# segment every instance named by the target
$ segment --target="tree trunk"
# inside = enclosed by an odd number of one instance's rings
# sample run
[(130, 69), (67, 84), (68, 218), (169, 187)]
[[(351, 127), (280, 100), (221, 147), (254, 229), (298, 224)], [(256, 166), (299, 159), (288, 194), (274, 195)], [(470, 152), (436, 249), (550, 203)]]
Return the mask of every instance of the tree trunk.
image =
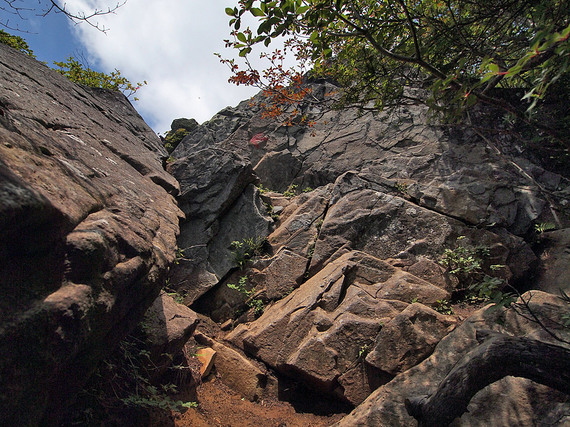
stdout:
[(470, 400), (478, 391), (506, 376), (523, 377), (570, 395), (570, 349), (527, 338), (510, 336), (490, 331), (477, 331), (477, 340), (482, 344), (472, 350), (452, 369), (433, 394), (426, 396), (416, 396), (406, 399), (405, 403), (408, 414), (418, 420), (420, 426), (446, 426), (466, 411)]

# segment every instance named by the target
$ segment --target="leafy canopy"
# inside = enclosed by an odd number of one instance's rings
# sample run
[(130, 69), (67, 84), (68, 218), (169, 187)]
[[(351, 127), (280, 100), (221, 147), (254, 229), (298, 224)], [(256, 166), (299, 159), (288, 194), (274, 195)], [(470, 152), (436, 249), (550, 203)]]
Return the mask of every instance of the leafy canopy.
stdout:
[[(235, 60), (222, 60), (233, 70), (233, 83), (255, 85), (274, 93), (284, 93), (281, 101), (297, 102), (308, 95), (289, 86), (298, 80), (303, 68), (288, 69), (284, 67), (282, 55), (289, 49), (300, 64), (309, 65), (318, 76), (333, 78), (343, 87), (341, 105), (357, 105), (363, 108), (379, 108), (417, 96), (417, 92), (405, 88), (431, 88), (427, 102), (434, 110), (443, 110), (456, 114), (480, 101), (498, 106), (520, 117), (524, 114), (508, 102), (492, 95), (495, 87), (515, 87), (524, 89), (526, 98), (532, 101), (531, 108), (543, 96), (550, 85), (568, 73), (570, 56), (569, 0), (296, 0), (240, 0), (237, 7), (225, 9), (230, 18), (233, 39), (225, 44), (237, 49), (246, 62), (245, 70), (240, 69)], [(286, 38), (285, 49), (264, 56), (273, 62), (264, 74), (252, 67), (248, 57), (257, 45), (268, 47), (273, 39)], [(254, 16), (259, 24), (256, 30), (242, 29), (243, 19), (248, 15)]]
[[(107, 89), (123, 92), (128, 99), (135, 94), (142, 86), (147, 84), (147, 81), (133, 85), (128, 79), (121, 75), (121, 73), (117, 68), (109, 74), (96, 71), (88, 67), (84, 67), (83, 64), (73, 57), (69, 57), (66, 62), (53, 62), (58, 67), (57, 71), (74, 82), (91, 87)], [(139, 100), (135, 96), (133, 100)]]
[[(58, 68), (56, 71), (65, 76), (73, 82), (85, 85), (91, 87), (107, 89), (115, 91), (121, 91), (128, 99), (135, 94), (142, 86), (147, 84), (146, 81), (139, 83), (135, 86), (116, 69), (109, 74), (92, 70), (89, 66), (84, 66), (80, 61), (70, 56), (66, 62), (53, 62)], [(35, 59), (35, 55), (27, 43), (22, 37), (9, 34), (3, 30), (0, 30), (0, 43), (7, 45)], [(135, 96), (133, 100), (138, 100)]]
[(0, 43), (7, 45), (34, 58), (36, 58), (32, 50), (27, 43), (22, 37), (14, 35), (8, 33), (3, 30), (0, 30)]

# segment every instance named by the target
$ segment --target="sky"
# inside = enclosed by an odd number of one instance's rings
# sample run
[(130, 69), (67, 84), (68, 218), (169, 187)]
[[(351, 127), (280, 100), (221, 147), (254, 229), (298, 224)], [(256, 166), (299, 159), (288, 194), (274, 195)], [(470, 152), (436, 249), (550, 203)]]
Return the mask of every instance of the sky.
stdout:
[[(137, 92), (138, 101), (131, 101), (139, 113), (158, 134), (169, 130), (173, 119), (182, 117), (193, 118), (202, 123), (227, 106), (234, 106), (255, 94), (257, 89), (229, 84), (230, 71), (213, 53), (218, 52), (227, 57), (236, 57), (235, 53), (225, 48), (223, 40), (229, 38), (230, 27), (224, 9), (236, 5), (238, 0), (128, 0), (113, 14), (98, 17), (97, 21), (108, 30), (104, 33), (83, 23), (76, 26), (62, 14), (51, 14), (46, 17), (30, 17), (26, 22), (28, 33), (18, 34), (27, 41), (38, 59), (51, 65), (54, 60), (63, 61), (70, 56), (83, 57), (91, 68), (109, 73), (116, 68), (134, 84), (146, 80), (148, 84)], [(68, 0), (64, 2), (70, 11), (81, 10), (106, 9), (117, 4), (109, 0)]]

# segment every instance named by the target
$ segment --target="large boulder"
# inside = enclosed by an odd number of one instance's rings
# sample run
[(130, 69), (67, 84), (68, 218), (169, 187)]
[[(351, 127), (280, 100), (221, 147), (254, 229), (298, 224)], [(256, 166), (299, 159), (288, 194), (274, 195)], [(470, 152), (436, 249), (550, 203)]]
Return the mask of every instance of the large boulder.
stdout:
[[(554, 220), (560, 207), (560, 197), (567, 197), (568, 179), (540, 168), (522, 157), (505, 156), (497, 149), (499, 143), (482, 138), (479, 132), (467, 127), (458, 126), (451, 129), (429, 124), (427, 107), (411, 104), (380, 112), (360, 112), (355, 109), (325, 110), (318, 106), (305, 110), (308, 125), (283, 126), (279, 121), (262, 118), (259, 109), (264, 100), (261, 93), (251, 101), (242, 103), (236, 108), (226, 109), (188, 135), (172, 155), (182, 157), (198, 147), (213, 146), (223, 147), (250, 160), (263, 184), (270, 189), (283, 191), (293, 182), (301, 188), (309, 187), (315, 188), (334, 181), (342, 174), (353, 170), (376, 182), (381, 178), (394, 194), (405, 194), (421, 206), (472, 225), (502, 227), (518, 235), (522, 235), (529, 230), (534, 222)], [(338, 88), (327, 82), (309, 83), (312, 94), (325, 102), (333, 97)], [(249, 142), (257, 135), (263, 135), (265, 145), (257, 146)]]
[(47, 423), (55, 421), (62, 406), (79, 390), (95, 367), (134, 326), (157, 296), (174, 258), (179, 221), (182, 215), (173, 197), (178, 193), (178, 183), (161, 167), (167, 155), (159, 140), (121, 93), (78, 86), (35, 60), (0, 44), (0, 292), (0, 425), (37, 425), (42, 419)]
[(152, 373), (152, 379), (158, 380), (172, 364), (173, 358), (180, 353), (189, 339), (193, 335), (199, 321), (198, 316), (191, 310), (187, 307), (175, 301), (173, 297), (162, 291), (150, 307), (145, 314), (142, 324), (142, 328), (149, 348), (149, 358), (153, 366)]
[(374, 349), (366, 356), (366, 362), (375, 367), (392, 375), (396, 375), (416, 365), (430, 355), (439, 341), (454, 329), (458, 321), (450, 316), (443, 315), (430, 308), (418, 303), (413, 303), (384, 326), (377, 337)]
[[(449, 296), (448, 292), (367, 254), (360, 252), (349, 252), (343, 256), (331, 262), (294, 292), (265, 310), (264, 314), (255, 322), (238, 326), (227, 338), (236, 345), (281, 373), (299, 378), (317, 390), (337, 396), (354, 404), (359, 403), (372, 389), (368, 384), (375, 384), (380, 380), (374, 371), (368, 372), (358, 385), (345, 389), (342, 377), (364, 361), (365, 350), (381, 344), (377, 342), (380, 331), (408, 306), (412, 299), (418, 297), (427, 304)], [(426, 356), (434, 348), (428, 339), (424, 344), (418, 342), (416, 349)], [(433, 323), (433, 319), (409, 314), (413, 321)], [(362, 387), (369, 387), (366, 392), (362, 392)]]
[(570, 295), (570, 271), (568, 267), (570, 264), (570, 228), (542, 233), (540, 237), (540, 252), (541, 266), (539, 274), (537, 278), (537, 289), (556, 294), (563, 292)]
[(268, 215), (256, 189), (252, 184), (256, 180), (251, 164), (236, 154), (221, 148), (210, 147), (195, 151), (169, 165), (169, 171), (179, 180), (181, 188), (179, 203), (187, 218), (182, 224), (180, 236), (178, 244), (182, 251), (178, 264), (173, 268), (171, 282), (173, 287), (186, 296), (185, 303), (189, 305), (214, 286), (234, 267), (231, 252), (231, 242), (250, 238), (263, 239), (268, 235), (273, 222)]
[[(373, 390), (409, 372), (432, 354), (437, 343), (450, 333), (465, 316), (448, 317), (431, 309), (466, 295), (469, 285), (488, 273), (493, 281), (516, 286), (532, 286), (539, 260), (533, 251), (534, 224), (554, 221), (559, 228), (567, 227), (568, 179), (532, 164), (511, 147), (506, 154), (500, 151), (506, 145), (501, 136), (486, 138), (480, 131), (468, 126), (439, 126), (429, 120), (425, 105), (409, 104), (375, 113), (348, 108), (333, 111), (323, 107), (339, 88), (325, 81), (309, 83), (313, 96), (325, 102), (318, 106), (301, 106), (308, 124), (295, 120), (287, 126), (259, 114), (264, 95), (223, 111), (188, 134), (173, 154), (180, 162), (204, 149), (224, 149), (254, 166), (253, 171), (267, 192), (261, 196), (276, 223), (268, 238), (274, 257), (254, 261), (244, 272), (212, 267), (227, 262), (227, 238), (216, 253), (216, 260), (206, 269), (179, 278), (193, 283), (202, 295), (195, 305), (229, 329), (240, 323), (228, 336), (232, 343), (278, 372), (317, 390), (356, 405), (363, 401)], [(550, 276), (545, 269), (540, 281), (560, 284), (565, 276), (565, 234), (543, 235), (541, 259), (550, 261)], [(235, 311), (248, 310), (244, 296), (224, 285), (247, 275), (249, 300), (264, 303), (264, 315), (250, 311), (240, 317)], [(445, 253), (459, 256), (477, 272), (468, 277), (448, 272), (442, 264)], [(193, 247), (208, 259), (223, 214), (204, 242)], [(461, 248), (484, 253), (480, 260), (461, 255)], [(369, 425), (397, 425), (401, 419), (376, 422), (373, 417)], [(295, 188), (304, 192), (292, 197)]]
[[(464, 238), (472, 242), (473, 246), (484, 245), (491, 249), (492, 264), (513, 266), (518, 276), (526, 274), (536, 260), (535, 256), (529, 246), (521, 239), (499, 229), (496, 233), (483, 229), (471, 227), (456, 219), (439, 213), (408, 200), (401, 195), (397, 196), (388, 193), (380, 180), (372, 180), (352, 172), (348, 172), (337, 178), (332, 194), (315, 246), (311, 266), (311, 272), (319, 271), (324, 265), (350, 250), (360, 250), (382, 259), (398, 258), (410, 268), (418, 270), (425, 267), (413, 267), (417, 263), (427, 258), (437, 261), (446, 248), (454, 247), (458, 238)], [(437, 271), (431, 272), (437, 276)], [(511, 275), (510, 271), (505, 274)]]
[[(405, 398), (432, 393), (453, 367), (464, 355), (477, 346), (476, 331), (486, 329), (516, 336), (524, 336), (559, 345), (562, 343), (552, 338), (548, 331), (539, 327), (533, 319), (524, 317), (513, 310), (498, 309), (489, 306), (476, 312), (438, 344), (431, 356), (418, 365), (398, 375), (390, 382), (378, 388), (359, 406), (335, 426), (374, 426), (381, 425), (416, 426), (418, 422), (407, 413), (404, 404)], [(570, 397), (526, 379), (511, 377), (506, 377), (480, 390), (472, 399), (465, 414), (452, 425), (470, 426), (489, 425), (565, 425), (570, 419)], [(529, 291), (523, 297), (535, 315), (549, 330), (568, 342), (570, 338), (570, 331), (562, 326), (561, 320), (568, 311), (568, 304), (553, 295), (538, 291)]]

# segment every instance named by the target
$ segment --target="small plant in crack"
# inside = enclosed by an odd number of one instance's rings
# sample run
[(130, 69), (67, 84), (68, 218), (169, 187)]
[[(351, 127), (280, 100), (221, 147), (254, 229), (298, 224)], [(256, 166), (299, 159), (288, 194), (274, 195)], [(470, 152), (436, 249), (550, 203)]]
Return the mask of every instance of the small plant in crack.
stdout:
[(366, 344), (365, 344), (361, 346), (358, 353), (358, 359), (364, 359), (370, 353), (371, 349), (370, 345)]
[(445, 249), (439, 263), (446, 268), (449, 274), (457, 278), (459, 286), (455, 291), (456, 295), (463, 295), (465, 300), (473, 302), (490, 301), (495, 303), (499, 306), (508, 307), (515, 300), (515, 296), (511, 293), (503, 292), (502, 289), (508, 285), (503, 278), (497, 277), (498, 273), (506, 266), (498, 264), (489, 265), (490, 252), (490, 248), (484, 245), (474, 246), (463, 244), (464, 236), (460, 236), (457, 240), (461, 243), (454, 249)]
[(441, 299), (436, 301), (433, 307), (436, 311), (442, 314), (448, 315), (452, 315), (454, 313), (453, 308), (448, 300), (444, 299)]
[(289, 185), (287, 189), (283, 194), (284, 197), (290, 198), (296, 196), (297, 194), (298, 185), (293, 183)]
[(273, 205), (269, 204), (271, 203), (263, 202), (266, 210), (269, 216), (276, 222), (280, 219), (280, 216), (278, 212), (275, 212)]
[(307, 258), (312, 259), (315, 250), (316, 242), (313, 242), (309, 247), (307, 253)]
[(253, 238), (246, 238), (241, 241), (233, 241), (230, 245), (234, 265), (240, 269), (244, 269), (247, 265), (247, 263), (256, 257), (264, 255), (267, 251), (266, 249), (268, 244), (267, 238), (259, 237)]
[(235, 290), (242, 294), (245, 300), (248, 307), (253, 309), (256, 317), (259, 317), (264, 311), (265, 307), (264, 303), (261, 299), (257, 298), (252, 298), (255, 292), (255, 287), (248, 290), (247, 287), (247, 282), (248, 278), (246, 274), (245, 276), (239, 277), (238, 284), (228, 283), (227, 285), (229, 289)]
[(547, 231), (555, 230), (556, 226), (552, 223), (548, 222), (542, 222), (544, 223), (540, 223), (534, 224), (534, 229), (537, 234), (541, 234)]
[(181, 260), (188, 260), (185, 256), (184, 252), (185, 250), (181, 248), (177, 248), (175, 254), (174, 264), (178, 265), (179, 264)]
[(260, 194), (264, 194), (268, 192), (272, 192), (273, 191), (263, 186), (263, 184), (260, 184), (256, 186)]
[(398, 182), (395, 184), (395, 188), (400, 194), (404, 195), (407, 195), (408, 193), (408, 184), (404, 182)]

